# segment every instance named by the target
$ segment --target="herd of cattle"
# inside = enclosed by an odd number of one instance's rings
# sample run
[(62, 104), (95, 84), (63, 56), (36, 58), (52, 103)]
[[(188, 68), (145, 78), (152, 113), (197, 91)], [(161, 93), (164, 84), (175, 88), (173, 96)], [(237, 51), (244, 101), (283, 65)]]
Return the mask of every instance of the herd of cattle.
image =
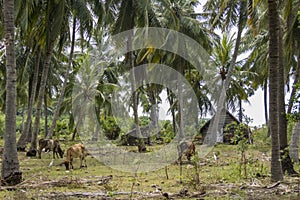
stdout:
[[(79, 158), (80, 160), (80, 168), (85, 167), (87, 167), (86, 162), (86, 156), (90, 154), (89, 153), (84, 145), (80, 143), (71, 146), (67, 149), (66, 153), (66, 157), (63, 163), (61, 164), (65, 164), (66, 170), (74, 169), (73, 164), (73, 159), (75, 158)], [(41, 155), (42, 151), (48, 152), (52, 151), (53, 153), (53, 159), (58, 158), (63, 158), (64, 152), (61, 147), (58, 140), (48, 139), (40, 139), (39, 142), (38, 156), (41, 160)], [(178, 146), (179, 159), (177, 160), (181, 162), (182, 156), (183, 155), (185, 155), (189, 161), (194, 154), (195, 156), (195, 146), (193, 142), (189, 141), (182, 141)], [(83, 164), (84, 161), (84, 166)]]

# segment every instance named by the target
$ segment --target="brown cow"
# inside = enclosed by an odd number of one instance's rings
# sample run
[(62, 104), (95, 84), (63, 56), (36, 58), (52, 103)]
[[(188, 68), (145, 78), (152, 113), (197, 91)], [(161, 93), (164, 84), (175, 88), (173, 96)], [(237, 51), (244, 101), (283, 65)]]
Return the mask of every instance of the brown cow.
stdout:
[(53, 151), (53, 157), (55, 160), (55, 155), (56, 155), (58, 159), (60, 155), (61, 158), (63, 158), (64, 151), (61, 148), (58, 140), (48, 139), (40, 139), (39, 142), (39, 151), (38, 149), (39, 158), (41, 158), (41, 153), (44, 148), (45, 150), (45, 152)]
[(181, 141), (178, 146), (179, 159), (178, 159), (180, 162), (183, 154), (187, 157), (188, 161), (190, 161), (192, 156), (195, 155), (195, 146), (193, 142), (191, 141)]
[[(73, 158), (79, 158), (80, 160), (80, 168), (85, 167), (87, 167), (85, 158), (88, 154), (89, 155), (86, 149), (83, 144), (79, 143), (80, 144), (75, 144), (67, 149), (66, 158), (65, 162), (64, 163), (67, 171), (68, 170), (69, 170), (71, 165), (71, 169), (74, 169), (72, 162), (73, 162)], [(83, 160), (85, 165), (83, 167)]]

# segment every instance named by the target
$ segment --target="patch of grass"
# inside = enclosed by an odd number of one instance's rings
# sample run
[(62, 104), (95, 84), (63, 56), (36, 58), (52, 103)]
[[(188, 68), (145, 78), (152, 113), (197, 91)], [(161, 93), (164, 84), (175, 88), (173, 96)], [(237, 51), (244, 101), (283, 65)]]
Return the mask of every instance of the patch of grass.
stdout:
[[(239, 174), (239, 166), (240, 156), (236, 145), (229, 145), (221, 144), (214, 147), (211, 152), (204, 157), (199, 159), (198, 166), (200, 182), (196, 184), (195, 177), (195, 167), (184, 158), (184, 163), (182, 167), (182, 182), (180, 184), (179, 165), (175, 164), (171, 164), (167, 166), (169, 179), (167, 179), (164, 168), (152, 172), (136, 173), (128, 173), (112, 169), (91, 156), (87, 156), (87, 168), (79, 169), (79, 159), (74, 159), (74, 169), (67, 173), (64, 166), (59, 166), (65, 159), (55, 159), (53, 167), (48, 167), (52, 159), (52, 153), (42, 153), (42, 159), (34, 158), (27, 158), (24, 152), (19, 152), (20, 165), (27, 188), (10, 191), (4, 190), (0, 191), (0, 199), (39, 199), (46, 194), (61, 192), (96, 192), (103, 191), (108, 195), (114, 198), (129, 199), (131, 190), (145, 194), (159, 192), (158, 188), (161, 189), (161, 193), (178, 194), (183, 189), (187, 189), (189, 194), (196, 192), (204, 193), (199, 199), (280, 199), (297, 197), (297, 193), (293, 190), (298, 184), (298, 179), (289, 177), (285, 177), (287, 190), (289, 192), (282, 193), (284, 187), (279, 187), (272, 190), (264, 189), (254, 190), (250, 186), (256, 184), (261, 187), (271, 185), (270, 178), (270, 145), (267, 138), (263, 138), (266, 132), (262, 131), (254, 134), (254, 144), (249, 146), (249, 148), (246, 152), (247, 160), (247, 179)], [(52, 185), (33, 188), (29, 185), (37, 185), (49, 181), (58, 181), (61, 180), (71, 180), (70, 184), (61, 186), (59, 185)], [(98, 185), (98, 181), (104, 176), (112, 176), (112, 179), (107, 183)], [(162, 147), (161, 145), (148, 146), (149, 151), (154, 151)], [(64, 142), (60, 145), (65, 149), (75, 142)], [(132, 197), (142, 199), (146, 197), (135, 193)], [(217, 154), (218, 159), (214, 160), (213, 151)], [(80, 184), (76, 184), (87, 179), (89, 182)], [(176, 199), (188, 199), (191, 197), (185, 196)], [(136, 150), (136, 147), (128, 147), (128, 150)], [(118, 192), (126, 192), (125, 196), (118, 194)], [(200, 146), (196, 145), (196, 151), (200, 151)], [(296, 169), (298, 170), (299, 166), (297, 164)], [(161, 195), (161, 199), (165, 199)]]

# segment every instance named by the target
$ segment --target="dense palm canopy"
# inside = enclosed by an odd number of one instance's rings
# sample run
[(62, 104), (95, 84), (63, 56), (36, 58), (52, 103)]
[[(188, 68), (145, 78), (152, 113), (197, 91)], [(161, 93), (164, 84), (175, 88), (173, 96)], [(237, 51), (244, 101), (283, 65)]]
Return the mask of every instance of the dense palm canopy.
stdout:
[[(198, 118), (184, 123), (198, 125), (199, 120), (207, 115), (217, 112), (220, 93), (216, 95), (210, 86), (223, 87), (226, 95), (225, 107), (233, 112), (239, 110), (239, 120), (243, 120), (242, 102), (248, 102), (248, 98), (261, 86), (267, 95), (269, 87), (277, 81), (268, 73), (274, 73), (273, 65), (270, 61), (269, 50), (270, 45), (269, 30), (268, 5), (272, 5), (278, 13), (279, 27), (282, 33), (273, 37), (283, 41), (281, 50), (284, 56), (282, 63), (284, 70), (283, 77), (285, 86), (281, 84), (280, 89), (287, 88), (292, 90), (287, 111), (291, 113), (292, 108), (296, 103), (300, 73), (300, 40), (299, 15), (300, 3), (296, 0), (281, 1), (279, 6), (256, 0), (208, 0), (203, 7), (203, 12), (194, 14), (194, 10), (202, 1), (192, 0), (142, 0), (59, 0), (15, 0), (14, 5), (15, 17), (14, 21), (16, 78), (16, 110), (24, 116), (23, 131), (17, 146), (24, 150), (31, 140), (30, 150), (36, 150), (37, 138), (45, 137), (40, 131), (43, 105), (47, 101), (46, 110), (52, 110), (55, 116), (63, 116), (68, 122), (70, 132), (75, 136), (81, 119), (75, 118), (76, 112), (81, 112), (81, 106), (72, 109), (72, 104), (80, 97), (88, 98), (92, 94), (93, 99), (87, 99), (94, 104), (90, 112), (95, 112), (98, 125), (102, 119), (112, 115), (111, 98), (116, 88), (123, 83), (122, 76), (129, 70), (143, 64), (162, 64), (178, 71), (189, 83), (197, 98), (197, 107)], [(177, 31), (189, 37), (201, 45), (207, 54), (214, 73), (207, 80), (203, 71), (198, 71), (196, 67), (180, 56), (167, 51), (149, 46), (129, 52), (116, 58), (112, 55), (114, 51), (108, 42), (113, 35), (129, 30), (136, 30), (144, 27), (158, 27)], [(140, 80), (132, 80), (129, 90), (134, 90), (128, 110), (134, 112), (135, 124), (139, 125), (138, 110), (149, 115), (154, 126), (158, 126), (155, 120), (159, 118), (157, 111), (164, 101), (168, 101), (169, 110), (172, 115), (174, 131), (182, 132), (181, 127), (185, 119), (181, 119), (181, 114), (186, 111), (180, 106), (181, 97), (177, 97), (165, 86), (145, 83), (150, 77), (144, 75), (139, 77), (145, 84), (139, 88), (135, 88), (135, 83)], [(0, 7), (4, 8), (0, 13), (0, 115), (11, 103), (6, 99), (9, 91), (5, 87), (12, 77), (8, 77), (6, 66), (12, 58), (4, 53), (10, 49), (6, 46), (9, 38), (5, 38), (4, 17), (7, 8), (2, 5), (7, 1), (0, 1)], [(104, 68), (95, 80), (79, 76), (83, 72), (96, 73), (90, 70), (89, 56), (98, 51), (97, 59), (107, 63), (96, 63)], [(174, 38), (174, 49), (197, 55), (190, 46), (180, 46), (179, 38)], [(54, 119), (49, 137), (59, 137)], [(79, 92), (74, 95), (73, 88), (78, 80), (87, 82), (82, 84)], [(33, 136), (29, 136), (29, 126), (33, 126), (31, 114), (34, 118)], [(272, 137), (277, 137), (279, 133), (272, 129)], [(134, 33), (131, 37), (133, 42), (138, 39)], [(162, 99), (163, 93), (167, 93), (167, 99)], [(160, 35), (164, 39), (168, 39), (169, 35)], [(97, 140), (98, 134), (93, 134), (93, 139)], [(99, 132), (99, 126), (91, 131)], [(274, 154), (278, 156), (278, 149), (274, 149)], [(133, 45), (126, 41), (122, 41), (128, 46)], [(46, 132), (48, 124), (41, 131)], [(171, 78), (165, 73), (166, 80)], [(273, 124), (276, 119), (272, 116)]]

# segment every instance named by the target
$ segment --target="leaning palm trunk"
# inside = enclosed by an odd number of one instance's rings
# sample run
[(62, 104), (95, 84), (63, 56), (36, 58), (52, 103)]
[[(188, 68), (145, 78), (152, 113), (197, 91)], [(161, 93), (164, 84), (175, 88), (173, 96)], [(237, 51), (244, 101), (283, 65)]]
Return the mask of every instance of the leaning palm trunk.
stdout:
[(14, 30), (15, 32), (14, 23), (14, 0), (4, 0), (3, 4), (4, 4), (3, 12), (4, 14), (4, 30), (6, 42), (6, 96), (5, 119), (5, 126), (4, 145), (4, 149), (2, 157), (2, 169), (1, 174), (2, 180), (2, 184), (9, 185), (16, 185), (22, 181), (22, 173), (20, 170), (16, 144), (16, 101), (17, 95), (16, 84), (17, 76), (16, 69), (14, 37)]
[(37, 51), (37, 55), (35, 59), (35, 66), (33, 79), (32, 84), (31, 94), (30, 96), (27, 115), (25, 126), (23, 126), (22, 134), (19, 139), (17, 143), (17, 149), (20, 151), (24, 151), (26, 147), (28, 135), (30, 128), (31, 124), (32, 112), (35, 98), (36, 90), (38, 79), (39, 66), (41, 54), (40, 48), (38, 48)]
[(290, 151), (289, 153), (290, 157), (293, 161), (298, 163), (299, 161), (299, 156), (298, 152), (299, 148), (298, 144), (299, 142), (300, 126), (300, 122), (296, 122), (292, 132), (291, 140), (290, 145)]
[(46, 137), (48, 138), (52, 138), (53, 134), (56, 124), (56, 122), (59, 116), (60, 108), (64, 98), (64, 94), (67, 86), (67, 83), (69, 79), (70, 71), (72, 64), (74, 50), (75, 42), (76, 21), (76, 17), (74, 17), (73, 20), (73, 24), (71, 44), (71, 48), (69, 57), (68, 62), (68, 67), (65, 73), (64, 78), (64, 82), (61, 91), (61, 93), (58, 100), (57, 107), (54, 114), (49, 132)]
[(226, 96), (226, 91), (229, 86), (231, 79), (232, 74), (236, 63), (237, 58), (241, 40), (242, 33), (245, 25), (245, 16), (241, 13), (245, 13), (246, 7), (246, 2), (242, 1), (241, 3), (239, 12), (240, 14), (238, 27), (238, 31), (234, 51), (227, 74), (226, 73), (226, 78), (222, 87), (221, 93), (219, 98), (218, 100), (217, 109), (213, 123), (213, 125), (209, 132), (211, 133), (211, 138), (206, 142), (210, 145), (214, 145), (216, 143), (214, 142), (219, 142), (223, 143), (223, 140), (224, 136), (222, 132), (222, 128), (224, 123), (224, 117), (223, 119), (224, 113), (224, 107)]

